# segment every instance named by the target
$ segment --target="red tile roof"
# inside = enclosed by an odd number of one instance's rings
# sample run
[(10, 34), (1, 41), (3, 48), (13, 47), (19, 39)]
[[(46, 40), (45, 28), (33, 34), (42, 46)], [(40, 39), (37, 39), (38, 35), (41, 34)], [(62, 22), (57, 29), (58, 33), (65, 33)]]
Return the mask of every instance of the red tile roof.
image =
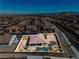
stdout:
[(39, 34), (34, 35), (30, 37), (29, 45), (30, 44), (37, 44), (48, 43), (43, 34), (39, 33)]

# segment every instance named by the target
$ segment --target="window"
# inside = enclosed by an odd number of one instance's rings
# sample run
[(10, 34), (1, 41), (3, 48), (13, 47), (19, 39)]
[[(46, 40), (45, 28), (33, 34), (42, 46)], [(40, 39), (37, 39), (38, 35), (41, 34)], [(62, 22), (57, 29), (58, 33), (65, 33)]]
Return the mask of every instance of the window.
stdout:
[(47, 37), (48, 36), (44, 35), (45, 39), (47, 39)]
[(30, 44), (30, 46), (35, 46), (35, 44)]
[(41, 44), (36, 44), (39, 46), (41, 46)]

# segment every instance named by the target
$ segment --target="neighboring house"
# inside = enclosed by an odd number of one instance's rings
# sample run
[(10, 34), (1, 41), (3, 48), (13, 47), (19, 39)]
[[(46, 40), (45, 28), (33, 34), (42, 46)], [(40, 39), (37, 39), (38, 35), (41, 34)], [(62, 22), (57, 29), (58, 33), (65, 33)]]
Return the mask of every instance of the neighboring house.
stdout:
[(14, 41), (16, 37), (16, 35), (4, 34), (5, 35), (0, 35), (0, 46), (3, 45), (7, 45), (8, 46), (9, 45), (10, 46)]

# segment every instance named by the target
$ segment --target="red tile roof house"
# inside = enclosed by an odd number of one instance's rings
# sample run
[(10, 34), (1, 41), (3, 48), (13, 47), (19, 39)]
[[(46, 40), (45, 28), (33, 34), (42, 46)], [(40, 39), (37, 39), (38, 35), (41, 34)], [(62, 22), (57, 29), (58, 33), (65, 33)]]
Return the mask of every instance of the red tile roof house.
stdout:
[[(36, 52), (40, 51), (38, 52), (42, 51), (40, 52), (49, 51), (49, 45), (51, 45), (51, 42), (55, 42), (56, 44), (56, 39), (54, 35), (52, 34), (47, 34), (47, 35), (40, 33), (38, 33), (38, 34), (30, 36), (30, 38), (28, 42), (29, 42), (29, 49), (28, 47), (29, 51), (38, 51)], [(59, 47), (58, 46), (57, 43), (55, 46)], [(53, 44), (51, 47), (54, 46)], [(40, 49), (40, 50), (39, 51), (39, 49)]]
[(39, 34), (34, 35), (30, 37), (29, 44), (29, 45), (33, 46), (31, 45), (42, 45), (49, 44), (48, 40), (45, 38), (44, 34), (39, 33)]

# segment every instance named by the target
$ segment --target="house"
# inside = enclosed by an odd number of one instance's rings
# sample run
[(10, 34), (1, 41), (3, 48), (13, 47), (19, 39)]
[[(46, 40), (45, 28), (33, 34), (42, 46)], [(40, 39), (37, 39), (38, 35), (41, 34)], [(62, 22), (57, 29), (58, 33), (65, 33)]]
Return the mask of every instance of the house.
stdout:
[(9, 46), (13, 43), (16, 38), (16, 35), (4, 34), (5, 35), (0, 35), (0, 45), (8, 45), (6, 46), (10, 45)]
[[(54, 34), (57, 34), (55, 33), (38, 33), (38, 34), (24, 35), (23, 36), (18, 45), (16, 49), (15, 48), (15, 52), (49, 52), (47, 51), (51, 52), (52, 51), (53, 53), (53, 49), (55, 49), (59, 47), (58, 43)], [(52, 49), (52, 50), (51, 51), (51, 49)]]
[(29, 41), (29, 45), (43, 45), (48, 44), (48, 42), (45, 37), (44, 34), (38, 33), (40, 34), (33, 35), (31, 36)]
[(0, 45), (8, 45), (10, 41), (12, 36), (8, 34), (3, 34), (5, 35), (0, 35)]

